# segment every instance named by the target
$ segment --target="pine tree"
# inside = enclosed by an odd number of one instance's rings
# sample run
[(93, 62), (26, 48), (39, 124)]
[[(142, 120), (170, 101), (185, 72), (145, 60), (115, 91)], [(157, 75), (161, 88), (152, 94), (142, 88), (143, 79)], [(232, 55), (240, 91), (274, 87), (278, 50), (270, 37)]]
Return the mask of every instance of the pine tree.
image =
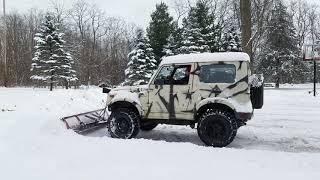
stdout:
[(228, 31), (224, 33), (223, 38), (222, 51), (231, 52), (238, 52), (242, 51), (241, 45), (241, 41), (240, 37), (241, 37), (239, 30), (238, 31), (235, 27), (231, 27)]
[(285, 6), (281, 0), (276, 2), (275, 1), (272, 16), (268, 25), (265, 47), (263, 48), (262, 57), (261, 61), (259, 65), (258, 70), (264, 73), (267, 81), (276, 82), (276, 88), (279, 88), (279, 83), (293, 83), (297, 82), (302, 81), (304, 76), (304, 72), (308, 70), (304, 63), (300, 61), (299, 54), (300, 52), (298, 46), (298, 42), (296, 32), (292, 20), (289, 15)]
[(223, 30), (222, 25), (221, 25), (218, 23), (214, 23), (214, 21), (213, 21), (209, 29), (210, 33), (209, 34), (209, 38), (208, 43), (210, 47), (210, 52), (215, 53), (213, 52), (218, 52), (222, 51), (222, 47), (223, 41), (222, 36)]
[(50, 90), (53, 91), (53, 85), (55, 81), (64, 83), (68, 87), (68, 82), (77, 80), (76, 73), (72, 68), (73, 59), (69, 53), (65, 52), (64, 47), (63, 33), (59, 33), (59, 30), (54, 22), (54, 18), (50, 15), (48, 13), (45, 17), (45, 19), (40, 28), (39, 33), (36, 34), (34, 38), (36, 42), (34, 58), (32, 60), (32, 66), (31, 70), (33, 74), (31, 77), (32, 80), (36, 80), (41, 81), (46, 83), (50, 83)]
[(205, 0), (198, 0), (195, 7), (191, 7), (187, 17), (183, 21), (183, 31), (182, 36), (184, 40), (182, 42), (182, 46), (178, 49), (179, 53), (184, 54), (195, 53), (212, 52), (216, 52), (220, 50), (221, 42), (221, 30), (220, 26), (215, 24), (214, 20), (214, 16), (210, 10), (210, 6), (209, 1)]
[(183, 39), (182, 35), (183, 29), (179, 27), (177, 22), (174, 22), (173, 27), (172, 33), (170, 35), (167, 41), (167, 43), (164, 47), (164, 56), (171, 56), (179, 54), (178, 50), (182, 47), (182, 43)]
[(147, 84), (149, 81), (154, 72), (157, 68), (157, 62), (154, 55), (153, 50), (150, 46), (147, 39), (144, 36), (143, 30), (139, 29), (137, 32), (137, 36), (135, 42), (136, 45), (134, 49), (128, 55), (129, 62), (125, 71), (125, 73), (126, 79), (124, 84), (132, 86), (133, 85), (140, 85)]
[(151, 15), (151, 21), (147, 30), (147, 35), (150, 41), (151, 48), (154, 50), (155, 57), (157, 61), (157, 65), (159, 65), (162, 57), (165, 55), (164, 50), (164, 46), (168, 43), (168, 39), (172, 31), (172, 23), (173, 19), (170, 15), (168, 11), (168, 7), (164, 2), (160, 2), (162, 3), (156, 5), (156, 9)]

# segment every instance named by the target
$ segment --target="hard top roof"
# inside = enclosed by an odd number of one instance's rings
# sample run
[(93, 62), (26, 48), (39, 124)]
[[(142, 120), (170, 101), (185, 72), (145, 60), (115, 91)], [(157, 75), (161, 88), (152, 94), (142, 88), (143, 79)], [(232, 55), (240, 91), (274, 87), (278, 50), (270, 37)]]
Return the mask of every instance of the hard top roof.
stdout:
[(162, 60), (161, 65), (170, 64), (181, 64), (185, 63), (202, 62), (220, 62), (220, 61), (224, 62), (229, 61), (229, 62), (236, 61), (245, 61), (250, 62), (250, 58), (248, 54), (241, 52), (225, 52), (221, 53), (204, 53), (190, 54), (178, 55), (166, 57)]

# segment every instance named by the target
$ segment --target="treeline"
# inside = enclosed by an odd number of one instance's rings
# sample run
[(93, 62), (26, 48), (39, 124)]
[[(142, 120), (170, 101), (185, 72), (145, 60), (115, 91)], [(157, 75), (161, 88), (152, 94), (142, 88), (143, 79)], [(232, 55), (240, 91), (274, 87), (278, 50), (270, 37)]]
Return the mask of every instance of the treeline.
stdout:
[[(147, 78), (141, 78), (142, 70), (148, 66), (154, 68), (152, 61), (147, 61), (155, 58), (158, 65), (163, 57), (181, 54), (212, 52), (221, 52), (246, 51), (251, 57), (252, 61), (251, 70), (255, 73), (264, 73), (266, 82), (274, 82), (278, 88), (280, 83), (304, 83), (312, 80), (312, 68), (310, 63), (302, 61), (302, 48), (304, 44), (312, 42), (319, 38), (320, 32), (320, 24), (317, 20), (320, 16), (319, 10), (317, 6), (301, 0), (290, 1), (287, 5), (285, 1), (279, 0), (256, 0), (252, 1), (242, 0), (198, 0), (193, 3), (181, 0), (175, 2), (175, 9), (177, 13), (177, 18), (173, 18), (169, 13), (168, 6), (163, 3), (158, 4), (155, 11), (151, 14), (151, 21), (148, 27), (145, 40), (140, 40), (140, 45), (133, 50), (133, 55), (136, 52), (147, 52), (146, 47), (150, 46), (153, 50), (154, 54), (147, 55), (139, 53), (135, 56), (130, 56), (129, 68), (126, 71), (126, 84), (138, 84), (144, 79), (143, 83), (147, 82)], [(243, 29), (244, 23), (251, 25), (248, 32), (240, 34)], [(251, 6), (251, 13), (241, 9), (243, 5), (247, 6)], [(243, 36), (248, 34), (251, 35), (246, 42), (241, 41)], [(244, 17), (246, 13), (252, 16), (248, 18)], [(145, 42), (145, 46), (141, 46), (141, 42)], [(144, 75), (149, 78), (150, 73)]]
[(76, 70), (78, 79), (77, 85), (88, 84), (96, 85), (102, 82), (110, 81), (111, 84), (117, 84), (123, 81), (124, 77), (124, 70), (127, 64), (127, 54), (132, 50), (133, 44), (133, 40), (137, 26), (119, 18), (107, 16), (104, 11), (95, 5), (90, 4), (83, 0), (79, 0), (74, 2), (71, 9), (66, 9), (59, 4), (52, 4), (50, 12), (46, 12), (35, 9), (30, 9), (27, 13), (11, 12), (6, 16), (7, 32), (4, 32), (3, 25), (3, 17), (1, 22), (0, 29), (1, 44), (0, 49), (1, 54), (0, 75), (0, 86), (4, 86), (4, 47), (3, 38), (6, 33), (7, 39), (7, 63), (8, 75), (7, 82), (8, 86), (31, 86), (35, 84), (30, 78), (32, 75), (31, 68), (32, 58), (34, 57), (36, 41), (34, 40), (35, 34), (39, 32), (40, 25), (44, 20), (45, 15), (49, 13), (55, 17), (55, 21), (59, 26), (60, 31), (64, 33), (65, 47), (72, 55), (75, 63), (73, 68)]
[[(229, 51), (241, 51), (249, 45), (241, 43), (241, 27), (240, 0), (200, 0), (193, 2), (186, 0), (176, 0), (168, 5), (161, 3), (156, 6), (156, 10), (151, 15), (151, 22), (143, 33), (140, 28), (121, 19), (107, 16), (103, 10), (96, 6), (88, 3), (84, 0), (79, 0), (74, 2), (72, 9), (66, 9), (59, 4), (53, 4), (50, 13), (55, 16), (55, 20), (59, 25), (59, 29), (65, 34), (66, 48), (72, 55), (75, 63), (74, 68), (77, 73), (78, 80), (77, 85), (86, 84), (97, 85), (102, 82), (107, 82), (114, 85), (125, 81), (129, 84), (136, 80), (127, 77), (134, 77), (132, 73), (138, 72), (136, 68), (145, 68), (145, 66), (132, 66), (132, 59), (137, 59), (137, 54), (143, 63), (146, 57), (137, 52), (146, 51), (153, 64), (158, 65), (163, 57), (178, 54)], [(282, 83), (302, 83), (308, 81), (311, 77), (309, 64), (301, 62), (303, 44), (307, 43), (320, 38), (320, 14), (317, 6), (302, 0), (294, 0), (287, 4), (277, 0), (251, 0), (252, 37), (250, 42), (253, 62), (252, 71), (259, 73), (264, 73), (267, 81)], [(3, 30), (3, 19), (1, 23), (0, 36), (2, 40), (5, 34), (7, 38), (8, 86), (30, 86), (35, 84), (30, 78), (31, 74), (30, 70), (32, 59), (34, 55), (35, 35), (39, 30), (39, 26), (47, 13), (34, 9), (26, 13), (12, 12), (6, 17), (7, 31)], [(3, 41), (1, 41), (0, 87), (4, 81)], [(150, 71), (145, 75), (150, 77)], [(141, 42), (146, 44), (142, 46)]]

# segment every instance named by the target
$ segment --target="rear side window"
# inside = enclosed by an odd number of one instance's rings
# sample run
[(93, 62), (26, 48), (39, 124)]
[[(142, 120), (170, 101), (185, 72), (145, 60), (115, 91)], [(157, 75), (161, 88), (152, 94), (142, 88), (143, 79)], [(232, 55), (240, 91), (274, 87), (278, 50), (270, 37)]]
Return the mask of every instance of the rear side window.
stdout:
[(200, 75), (200, 82), (207, 83), (233, 83), (235, 82), (236, 74), (236, 69), (235, 65), (229, 64), (213, 64), (209, 65), (203, 65), (201, 66)]

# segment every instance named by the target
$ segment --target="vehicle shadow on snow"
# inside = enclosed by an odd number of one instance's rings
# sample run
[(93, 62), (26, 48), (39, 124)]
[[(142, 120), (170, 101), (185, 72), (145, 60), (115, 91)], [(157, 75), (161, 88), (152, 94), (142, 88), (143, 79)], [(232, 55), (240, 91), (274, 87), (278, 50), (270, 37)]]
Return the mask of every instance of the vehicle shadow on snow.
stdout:
[(157, 141), (161, 141), (179, 143), (191, 143), (195, 145), (201, 146), (205, 146), (198, 136), (196, 130), (191, 129), (179, 131), (180, 130), (175, 130), (165, 129), (167, 130), (159, 129), (155, 129), (155, 130), (148, 132), (140, 132), (140, 133), (137, 138), (140, 139), (145, 139)]
[[(278, 139), (276, 138), (268, 139), (263, 136), (259, 138), (259, 135), (255, 135), (239, 132), (232, 143), (225, 148), (252, 150), (262, 150), (282, 152), (286, 152), (299, 153), (303, 152), (314, 153), (320, 153), (320, 148), (315, 145), (314, 143), (310, 142), (305, 139), (296, 137), (283, 137)], [(186, 130), (182, 131), (176, 130), (169, 130), (155, 129), (154, 131), (146, 132), (141, 132), (137, 138), (140, 139), (146, 139), (150, 140), (170, 142), (179, 143), (191, 143), (195, 145), (202, 146), (206, 146), (200, 139), (197, 134), (196, 130)]]
[[(252, 150), (263, 150), (285, 152), (295, 152), (293, 153), (302, 152), (309, 152), (318, 153), (320, 152), (320, 148), (313, 143), (301, 138), (293, 137), (289, 137), (269, 138), (262, 135), (256, 134), (252, 132), (250, 133), (247, 131), (240, 131), (237, 135), (233, 142), (225, 148), (241, 149)], [(176, 127), (170, 126), (162, 125), (149, 132), (141, 131), (136, 139), (143, 139), (157, 141), (162, 141), (172, 143), (190, 143), (199, 146), (205, 146), (198, 136), (196, 129), (192, 129), (187, 127)], [(93, 137), (103, 137), (107, 136), (107, 129), (103, 128), (93, 132), (84, 136)]]
[[(163, 125), (159, 127), (158, 127), (151, 131), (145, 132), (147, 131), (140, 131), (139, 135), (135, 138), (138, 139), (142, 139), (158, 141), (162, 141), (176, 143), (191, 143), (200, 146), (204, 146), (204, 145), (198, 136), (196, 130), (190, 128), (184, 127), (185, 128), (175, 129), (174, 127), (170, 126)], [(103, 137), (107, 136), (107, 128), (103, 128), (96, 131), (86, 134), (85, 135), (85, 136), (92, 137)]]

